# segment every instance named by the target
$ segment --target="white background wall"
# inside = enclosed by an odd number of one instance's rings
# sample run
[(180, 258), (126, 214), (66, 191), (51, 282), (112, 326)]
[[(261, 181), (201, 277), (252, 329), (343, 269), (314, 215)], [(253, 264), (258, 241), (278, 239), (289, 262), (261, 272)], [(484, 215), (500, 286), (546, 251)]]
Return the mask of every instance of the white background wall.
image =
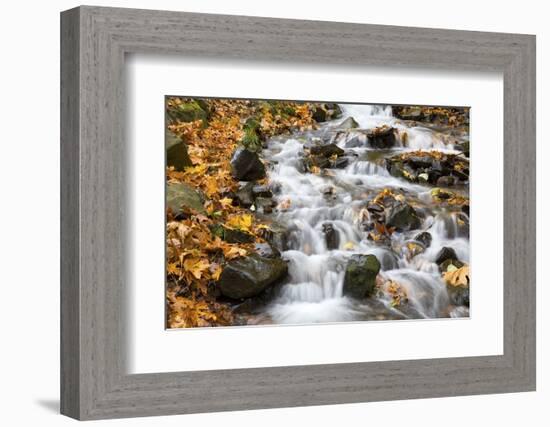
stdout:
[[(0, 279), (1, 374), (0, 379), (1, 408), (0, 417), (3, 425), (65, 426), (75, 422), (58, 415), (59, 301), (59, 11), (79, 5), (78, 1), (4, 1), (0, 26), (3, 59), (0, 68)], [(127, 426), (169, 425), (236, 426), (315, 425), (319, 426), (348, 425), (464, 426), (485, 423), (501, 426), (548, 425), (550, 418), (547, 408), (550, 398), (550, 371), (547, 363), (550, 340), (548, 329), (550, 318), (545, 301), (550, 295), (545, 278), (545, 261), (550, 254), (544, 241), (548, 234), (548, 225), (542, 216), (547, 215), (549, 169), (544, 158), (550, 154), (546, 122), (550, 114), (548, 86), (550, 64), (548, 14), (542, 1), (505, 2), (406, 0), (363, 2), (356, 0), (322, 1), (272, 0), (212, 0), (98, 1), (93, 4), (100, 5), (323, 20), (490, 31), (529, 33), (537, 35), (538, 77), (538, 240), (538, 392), (528, 393), (330, 406), (109, 421), (108, 425)]]

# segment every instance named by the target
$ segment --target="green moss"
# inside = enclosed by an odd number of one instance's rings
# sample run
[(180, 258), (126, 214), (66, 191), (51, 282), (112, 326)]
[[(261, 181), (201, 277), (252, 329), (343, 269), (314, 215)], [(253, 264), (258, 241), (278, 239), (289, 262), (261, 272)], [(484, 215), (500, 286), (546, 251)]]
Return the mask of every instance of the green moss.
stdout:
[[(174, 121), (185, 122), (192, 122), (198, 120), (202, 120), (203, 127), (207, 126), (208, 119), (208, 115), (206, 111), (201, 107), (200, 103), (196, 100), (192, 100), (183, 103), (173, 108), (168, 109), (167, 113), (170, 120)], [(205, 102), (201, 100), (203, 103)]]

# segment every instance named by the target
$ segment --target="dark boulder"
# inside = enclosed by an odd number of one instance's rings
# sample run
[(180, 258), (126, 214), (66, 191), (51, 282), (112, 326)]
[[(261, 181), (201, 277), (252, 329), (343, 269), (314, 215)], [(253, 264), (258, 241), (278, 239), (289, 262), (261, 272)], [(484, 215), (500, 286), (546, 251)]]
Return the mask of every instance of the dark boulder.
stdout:
[(406, 231), (416, 229), (421, 226), (421, 222), (416, 211), (413, 207), (406, 203), (397, 203), (392, 206), (389, 210), (387, 217), (386, 226), (391, 227), (395, 227), (399, 231)]
[(256, 253), (260, 256), (264, 258), (280, 258), (281, 255), (279, 251), (268, 243), (256, 243), (254, 247)]
[(166, 156), (167, 166), (172, 167), (177, 171), (183, 171), (187, 167), (192, 166), (192, 162), (188, 154), (187, 146), (183, 140), (168, 130), (166, 133)]
[(264, 178), (266, 175), (265, 167), (259, 158), (258, 154), (245, 148), (240, 147), (235, 150), (231, 160), (231, 169), (233, 178), (240, 181), (255, 181)]
[(421, 243), (425, 248), (427, 248), (431, 245), (432, 239), (432, 235), (428, 232), (421, 232), (414, 237), (414, 240)]
[(443, 263), (445, 261), (450, 259), (451, 260), (458, 260), (458, 259), (457, 255), (454, 249), (450, 247), (442, 247), (442, 249), (437, 254), (435, 259), (435, 263), (439, 265)]
[(279, 258), (272, 258), (262, 257), (257, 254), (253, 253), (244, 257), (233, 260), (226, 264), (221, 274), (219, 281), (219, 288), (223, 296), (234, 299), (242, 299), (257, 296), (269, 287), (285, 277), (288, 272), (287, 262)]
[(322, 230), (324, 234), (325, 238), (326, 246), (328, 250), (338, 249), (339, 245), (339, 236), (337, 231), (334, 227), (332, 223), (328, 222), (322, 223)]
[(343, 290), (344, 295), (359, 299), (367, 297), (373, 294), (376, 284), (376, 277), (381, 268), (380, 263), (375, 255), (353, 255), (347, 263), (344, 279)]
[(312, 115), (312, 117), (315, 121), (319, 123), (327, 121), (327, 111), (324, 107), (320, 106), (318, 106), (313, 110)]
[(455, 177), (446, 175), (448, 176), (442, 176), (437, 179), (436, 184), (439, 187), (448, 187), (453, 186), (455, 185), (457, 180)]
[(330, 157), (334, 155), (339, 156), (344, 155), (344, 150), (343, 150), (335, 144), (326, 144), (322, 145), (315, 145), (310, 147), (310, 153), (315, 156)]
[(394, 128), (387, 126), (382, 126), (372, 130), (367, 133), (367, 138), (370, 145), (374, 148), (379, 148), (381, 149), (386, 148), (390, 148), (394, 146), (396, 141), (395, 130)]

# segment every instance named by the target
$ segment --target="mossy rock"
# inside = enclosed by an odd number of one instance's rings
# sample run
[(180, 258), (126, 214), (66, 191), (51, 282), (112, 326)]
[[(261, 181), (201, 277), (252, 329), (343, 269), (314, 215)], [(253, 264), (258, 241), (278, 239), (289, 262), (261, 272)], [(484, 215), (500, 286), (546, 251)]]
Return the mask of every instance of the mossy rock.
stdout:
[(344, 295), (359, 299), (367, 297), (373, 294), (376, 284), (376, 277), (381, 267), (379, 260), (373, 255), (353, 255), (348, 262), (345, 273), (344, 280), (343, 291)]
[(166, 152), (167, 166), (175, 167), (173, 168), (178, 171), (183, 171), (187, 166), (192, 166), (192, 162), (190, 158), (188, 153), (187, 146), (184, 141), (173, 133), (167, 130), (166, 135)]
[(173, 121), (186, 122), (191, 122), (199, 120), (203, 120), (202, 121), (203, 128), (207, 126), (208, 118), (208, 113), (201, 106), (198, 100), (191, 100), (180, 104), (173, 108), (168, 109), (167, 113), (169, 118)]
[(166, 202), (167, 208), (170, 208), (173, 214), (176, 215), (190, 211), (194, 211), (201, 214), (206, 215), (206, 211), (203, 205), (203, 200), (200, 194), (193, 188), (187, 184), (183, 183), (171, 183), (167, 185), (166, 194)]

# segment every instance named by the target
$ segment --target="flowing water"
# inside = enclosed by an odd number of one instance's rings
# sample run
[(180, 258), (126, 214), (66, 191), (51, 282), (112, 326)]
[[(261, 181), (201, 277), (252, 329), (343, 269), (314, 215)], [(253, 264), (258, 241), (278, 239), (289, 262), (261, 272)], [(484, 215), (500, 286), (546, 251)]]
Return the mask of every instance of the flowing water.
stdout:
[[(404, 122), (392, 117), (391, 107), (371, 105), (344, 105), (342, 118), (325, 124), (318, 130), (283, 138), (279, 137), (269, 141), (263, 155), (271, 166), (268, 176), (271, 185), (277, 188), (275, 199), (278, 203), (287, 205), (287, 210), (278, 210), (272, 217), (289, 228), (288, 246), (282, 255), (289, 263), (289, 275), (278, 296), (265, 309), (265, 314), (275, 324), (290, 324), (391, 319), (452, 317), (468, 316), (468, 308), (451, 306), (444, 282), (434, 261), (437, 253), (444, 246), (452, 246), (461, 260), (469, 262), (469, 238), (462, 233), (458, 224), (457, 213), (442, 209), (431, 202), (430, 190), (433, 186), (413, 184), (403, 179), (390, 176), (383, 163), (384, 157), (408, 150), (440, 150), (446, 152), (454, 152), (444, 133), (421, 126), (410, 127)], [(361, 226), (365, 195), (385, 189), (401, 189), (407, 194), (407, 198), (424, 207), (424, 216), (421, 228), (413, 231), (392, 234), (391, 248), (369, 240)], [(383, 289), (376, 296), (360, 301), (343, 296), (343, 281), (347, 260), (354, 254), (375, 254), (381, 264), (380, 279), (397, 281), (406, 292), (409, 303), (394, 307), (390, 294)], [(346, 140), (354, 134), (337, 138), (335, 127), (348, 117), (353, 117), (359, 124), (359, 129), (370, 129), (384, 124), (397, 128), (402, 139), (403, 132), (407, 133), (406, 139), (398, 142), (398, 147), (391, 150), (378, 150), (370, 148), (345, 148)], [(328, 176), (305, 172), (302, 164), (304, 143), (319, 137), (332, 139), (338, 146), (355, 155), (344, 169), (331, 169)], [(422, 231), (430, 231), (432, 242), (425, 252), (411, 258), (400, 247)], [(338, 249), (328, 249), (323, 227), (329, 222), (338, 235)]]

